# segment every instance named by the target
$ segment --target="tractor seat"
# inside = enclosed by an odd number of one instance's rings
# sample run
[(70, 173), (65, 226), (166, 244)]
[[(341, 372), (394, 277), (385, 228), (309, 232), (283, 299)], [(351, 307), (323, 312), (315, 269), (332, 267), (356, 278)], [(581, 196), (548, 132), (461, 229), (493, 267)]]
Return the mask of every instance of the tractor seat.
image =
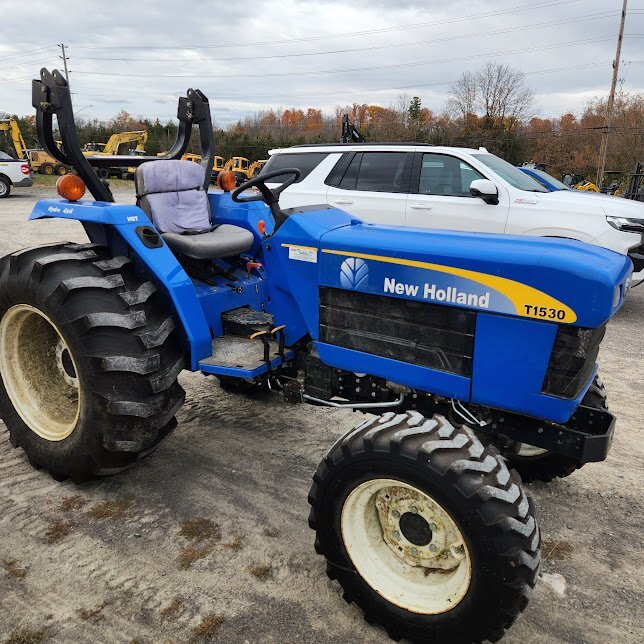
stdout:
[(249, 250), (254, 240), (253, 234), (244, 228), (227, 224), (213, 225), (206, 189), (204, 191), (205, 169), (194, 162), (178, 160), (158, 160), (144, 163), (136, 169), (135, 180), (138, 206), (145, 212), (162, 235), (163, 239), (172, 251), (196, 259), (214, 259), (234, 256)]

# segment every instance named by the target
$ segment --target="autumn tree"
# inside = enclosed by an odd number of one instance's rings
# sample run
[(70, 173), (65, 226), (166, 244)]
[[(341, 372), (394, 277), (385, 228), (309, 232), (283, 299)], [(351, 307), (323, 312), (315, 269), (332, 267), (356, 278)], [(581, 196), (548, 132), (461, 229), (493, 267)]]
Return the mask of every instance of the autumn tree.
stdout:
[(449, 87), (448, 106), (456, 117), (466, 121), (471, 114), (483, 116), (486, 127), (499, 127), (507, 129), (515, 129), (524, 121), (532, 115), (535, 99), (534, 91), (525, 82), (524, 72), (504, 64), (488, 62), (483, 68), (475, 72), (466, 72)]

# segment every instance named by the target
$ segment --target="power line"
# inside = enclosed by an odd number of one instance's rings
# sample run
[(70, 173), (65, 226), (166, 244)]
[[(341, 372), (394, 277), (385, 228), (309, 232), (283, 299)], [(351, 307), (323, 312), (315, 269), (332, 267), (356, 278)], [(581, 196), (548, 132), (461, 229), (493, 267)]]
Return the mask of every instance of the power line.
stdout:
[(173, 46), (166, 45), (156, 46), (147, 45), (129, 46), (106, 46), (93, 44), (89, 45), (74, 45), (78, 48), (89, 49), (140, 49), (144, 50), (193, 49), (213, 49), (233, 47), (237, 48), (247, 46), (260, 46), (274, 44), (284, 44), (298, 42), (307, 42), (330, 39), (335, 39), (392, 32), (429, 26), (434, 26), (487, 17), (494, 17), (512, 13), (580, 2), (582, 0), (542, 0), (504, 9), (452, 17), (440, 20), (435, 20), (419, 23), (376, 29), (317, 36), (310, 36), (301, 38), (267, 41), (222, 43), (215, 45), (197, 45)]
[[(155, 74), (155, 78), (185, 78), (189, 79), (204, 78), (220, 79), (225, 78), (256, 78), (302, 76), (308, 76), (369, 71), (379, 71), (385, 69), (394, 69), (461, 61), (479, 58), (486, 58), (551, 49), (602, 42), (613, 39), (608, 37), (577, 41), (573, 41), (565, 43), (559, 43), (533, 48), (524, 48), (499, 52), (486, 53), (475, 56), (468, 55), (464, 56), (437, 60), (416, 61), (371, 67), (318, 70), (309, 70), (302, 72), (267, 73), (253, 74), (232, 74), (220, 75), (192, 74), (188, 75), (182, 74)], [(77, 74), (113, 77), (148, 78), (150, 74), (141, 74), (98, 72), (93, 72), (81, 70), (73, 70)]]
[[(365, 47), (290, 54), (277, 54), (262, 56), (206, 58), (189, 58), (183, 59), (153, 58), (109, 57), (75, 56), (76, 60), (108, 61), (126, 61), (132, 63), (152, 62), (173, 63), (215, 62), (219, 61), (223, 62), (238, 61), (294, 58), (359, 52), (400, 47), (400, 43), (382, 44)], [(469, 34), (460, 34), (428, 40), (405, 42), (405, 47), (432, 44), (448, 41), (496, 35), (545, 27), (573, 23), (577, 24), (581, 22), (603, 19), (615, 15), (614, 11), (590, 14), (583, 17), (574, 17), (569, 19), (532, 24), (493, 31), (486, 31)]]
[(0, 60), (2, 60), (10, 58), (21, 57), (28, 54), (35, 52), (39, 52), (45, 50), (52, 49), (58, 46), (56, 45), (48, 45), (50, 46), (42, 47), (30, 50), (22, 51), (11, 54), (4, 55), (0, 56)]
[[(407, 90), (413, 90), (421, 88), (450, 85), (455, 79), (439, 81), (428, 83), (418, 83), (410, 85), (392, 87), (337, 89), (324, 89), (325, 95), (336, 94), (353, 94)], [(550, 73), (556, 73), (606, 65), (605, 61), (583, 63), (578, 65), (527, 71), (524, 75), (536, 75)], [(213, 94), (214, 100), (245, 99), (270, 98), (275, 100), (275, 92), (268, 94)], [(105, 87), (76, 86), (76, 94), (86, 93), (94, 97), (114, 98), (116, 91), (109, 94), (95, 94), (92, 89), (101, 90)], [(287, 94), (286, 98), (295, 97), (320, 97), (320, 90)], [(123, 90), (123, 95), (131, 95), (130, 91)], [(156, 91), (147, 89), (142, 91), (147, 93)], [(173, 97), (177, 97), (181, 93), (172, 93)], [(631, 61), (635, 64), (642, 63), (643, 61)], [(286, 96), (280, 94), (281, 98)]]

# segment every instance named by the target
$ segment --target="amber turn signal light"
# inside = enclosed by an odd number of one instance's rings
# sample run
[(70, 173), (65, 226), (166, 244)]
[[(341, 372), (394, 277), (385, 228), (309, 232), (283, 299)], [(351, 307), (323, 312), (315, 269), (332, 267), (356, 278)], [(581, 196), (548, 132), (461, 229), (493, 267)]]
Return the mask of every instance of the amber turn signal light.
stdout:
[(222, 172), (217, 176), (217, 185), (225, 192), (230, 192), (236, 187), (237, 183), (236, 177), (232, 171), (228, 171)]
[(82, 179), (76, 175), (68, 174), (59, 177), (56, 183), (56, 190), (61, 197), (70, 201), (75, 202), (79, 200), (84, 196), (86, 189), (85, 185)]
[(261, 235), (265, 235), (266, 229), (264, 220), (260, 220), (258, 223), (257, 227), (259, 232)]

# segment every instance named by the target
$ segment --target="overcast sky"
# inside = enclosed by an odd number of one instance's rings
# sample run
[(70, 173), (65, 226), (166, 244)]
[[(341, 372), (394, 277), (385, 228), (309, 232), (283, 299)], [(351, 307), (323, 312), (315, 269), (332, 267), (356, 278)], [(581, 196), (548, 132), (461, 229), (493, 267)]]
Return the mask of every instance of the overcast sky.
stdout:
[[(223, 126), (262, 109), (314, 106), (331, 113), (336, 105), (357, 102), (390, 106), (402, 92), (421, 97), (423, 105), (437, 112), (443, 110), (449, 83), (466, 70), (475, 70), (489, 60), (508, 63), (524, 71), (538, 98), (537, 112), (547, 118), (567, 111), (580, 112), (587, 99), (608, 94), (622, 0), (417, 0), (355, 0), (351, 2), (279, 0), (212, 1), (142, 0), (0, 0), (0, 112), (32, 114), (30, 82), (42, 66), (63, 68), (56, 43), (66, 43), (75, 109), (85, 117), (109, 118), (123, 108), (136, 116), (171, 118), (176, 115), (176, 97), (190, 87), (200, 88), (210, 99), (214, 121)], [(620, 74), (625, 92), (644, 92), (644, 0), (629, 0)]]

